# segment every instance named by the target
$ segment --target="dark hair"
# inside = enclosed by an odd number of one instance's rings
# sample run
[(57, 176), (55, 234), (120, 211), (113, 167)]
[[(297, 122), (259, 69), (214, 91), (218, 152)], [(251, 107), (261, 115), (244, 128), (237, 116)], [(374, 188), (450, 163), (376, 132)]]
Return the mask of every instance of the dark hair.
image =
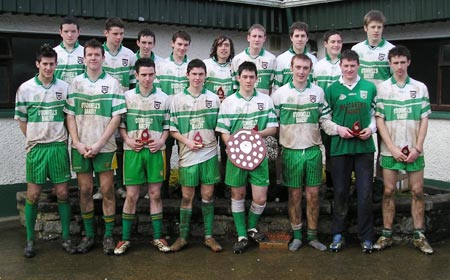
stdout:
[(112, 18), (108, 18), (105, 23), (105, 30), (109, 31), (111, 28), (116, 27), (121, 28), (125, 28), (124, 22), (123, 22), (121, 18), (117, 17), (110, 17)]
[(230, 62), (233, 58), (235, 53), (234, 49), (234, 45), (232, 39), (229, 37), (225, 35), (220, 35), (222, 36), (217, 37), (214, 41), (211, 48), (210, 57), (216, 59), (217, 61), (217, 51), (218, 47), (224, 43), (227, 39), (230, 43), (230, 54), (227, 60), (227, 62)]
[(141, 37), (149, 36), (153, 38), (155, 43), (156, 40), (155, 33), (151, 30), (148, 28), (146, 28), (144, 29), (139, 32), (137, 37), (140, 42)]
[(191, 42), (191, 38), (189, 34), (186, 31), (180, 30), (176, 32), (175, 32), (172, 37), (172, 42), (175, 42), (177, 38), (180, 38), (189, 42), (189, 43)]
[(357, 61), (358, 65), (359, 63), (359, 57), (357, 53), (353, 50), (349, 49), (345, 50), (341, 53), (340, 64), (345, 59), (349, 61)]
[(384, 25), (386, 21), (386, 18), (382, 12), (377, 10), (370, 10), (364, 17), (364, 26), (368, 26), (369, 23), (373, 21), (380, 22)]
[(307, 23), (303, 22), (295, 22), (290, 26), (290, 30), (289, 33), (290, 37), (292, 37), (296, 29), (297, 30), (305, 31), (306, 34), (309, 39), (309, 27)]
[(293, 65), (295, 60), (302, 60), (309, 61), (310, 65), (310, 70), (312, 69), (313, 65), (311, 58), (304, 54), (297, 54), (293, 56), (291, 60), (291, 64), (290, 62), (291, 68)]
[(397, 56), (404, 56), (408, 59), (406, 60), (411, 60), (411, 54), (408, 48), (402, 45), (397, 45), (397, 46), (393, 48), (389, 51), (388, 56), (389, 61), (391, 61), (391, 58)]
[(73, 17), (64, 17), (62, 21), (61, 20), (60, 28), (58, 29), (62, 30), (63, 26), (63, 25), (68, 24), (72, 24), (76, 25), (78, 31), (80, 28), (79, 23), (77, 19)]
[(93, 49), (97, 48), (101, 49), (102, 55), (103, 56), (105, 55), (105, 51), (102, 44), (97, 40), (95, 39), (91, 39), (85, 43), (84, 46), (84, 56), (86, 56), (86, 49), (89, 48), (93, 48)]
[(246, 61), (239, 65), (238, 70), (238, 76), (240, 76), (244, 70), (250, 71), (255, 73), (256, 77), (258, 75), (257, 71), (257, 67), (256, 66), (253, 62), (247, 61)]
[(36, 53), (36, 61), (40, 62), (42, 58), (42, 57), (51, 58), (55, 58), (55, 63), (57, 60), (57, 55), (56, 51), (48, 44), (46, 43), (42, 45), (41, 45), (39, 49)]
[(254, 24), (248, 29), (248, 33), (246, 34), (250, 35), (252, 31), (256, 29), (256, 30), (260, 30), (263, 31), (264, 35), (266, 35), (266, 30), (264, 26), (260, 24)]
[(188, 64), (187, 69), (187, 73), (191, 73), (189, 72), (194, 68), (203, 68), (206, 74), (207, 70), (205, 63), (202, 60), (198, 59), (192, 59)]
[(342, 40), (342, 35), (339, 31), (335, 30), (330, 30), (326, 32), (325, 32), (323, 36), (323, 38), (324, 42), (328, 42), (329, 38), (334, 35), (339, 35), (341, 38)]
[(149, 58), (139, 58), (136, 62), (134, 66), (136, 72), (139, 73), (140, 68), (143, 67), (153, 67), (155, 70), (155, 64), (153, 60)]

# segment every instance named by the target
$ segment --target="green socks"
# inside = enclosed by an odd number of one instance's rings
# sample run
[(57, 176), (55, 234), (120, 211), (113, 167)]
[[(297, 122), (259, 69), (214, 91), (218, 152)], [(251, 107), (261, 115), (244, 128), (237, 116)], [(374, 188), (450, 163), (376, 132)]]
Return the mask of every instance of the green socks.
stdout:
[(58, 200), (58, 209), (60, 217), (61, 223), (62, 235), (62, 239), (65, 240), (69, 239), (70, 235), (70, 231), (71, 211), (71, 207), (68, 201), (66, 200)]
[[(162, 222), (163, 216), (162, 212), (160, 213), (153, 214), (149, 215), (151, 216), (153, 231), (153, 238), (156, 239), (161, 239), (162, 226)], [(181, 226), (181, 221), (180, 224)], [(181, 214), (180, 215), (181, 217)], [(188, 223), (189, 225), (189, 222)]]
[(37, 215), (37, 203), (29, 201), (30, 200), (26, 199), (24, 213), (25, 211), (25, 221), (27, 237), (27, 241), (33, 240), (35, 239), (35, 235), (34, 231)]
[(124, 241), (128, 241), (130, 240), (132, 224), (135, 219), (136, 215), (134, 214), (128, 214), (124, 212), (122, 214), (122, 240)]
[(203, 218), (204, 226), (205, 237), (212, 237), (213, 231), (214, 211), (214, 207), (213, 200), (207, 202), (202, 200), (202, 206), (201, 206)]
[(179, 225), (180, 237), (186, 239), (188, 238), (190, 225), (190, 221), (192, 213), (192, 209), (182, 208), (180, 208), (180, 223)]
[(110, 215), (112, 216), (103, 216), (103, 218), (105, 225), (105, 230), (104, 237), (112, 237), (114, 225), (115, 218), (114, 215)]
[(82, 213), (83, 224), (84, 224), (86, 236), (92, 238), (94, 238), (94, 211), (89, 211), (91, 212)]

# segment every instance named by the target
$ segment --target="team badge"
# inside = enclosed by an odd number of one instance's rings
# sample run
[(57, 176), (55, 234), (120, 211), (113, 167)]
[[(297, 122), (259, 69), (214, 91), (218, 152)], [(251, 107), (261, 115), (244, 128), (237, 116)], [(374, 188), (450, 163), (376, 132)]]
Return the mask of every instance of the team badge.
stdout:
[(82, 57), (77, 57), (77, 63), (79, 64), (83, 64), (84, 62), (84, 58)]
[(340, 94), (339, 99), (339, 100), (343, 100), (346, 99), (346, 95), (344, 94)]
[(122, 64), (123, 66), (127, 66), (128, 64), (128, 59), (122, 59)]
[(55, 92), (56, 98), (57, 100), (61, 100), (62, 98), (62, 94), (63, 96), (62, 92)]
[(210, 77), (214, 77), (215, 76), (215, 72), (214, 71), (210, 71), (209, 75)]
[(264, 103), (257, 103), (258, 107), (258, 110), (262, 111), (264, 108)]
[(208, 108), (212, 108), (212, 102), (213, 101), (209, 100), (204, 101), (206, 102), (206, 107)]
[(386, 55), (382, 53), (379, 53), (378, 58), (379, 61), (384, 61)]
[(368, 92), (366, 91), (362, 91), (361, 89), (360, 93), (360, 97), (363, 99), (367, 99)]
[(104, 94), (108, 93), (109, 87), (110, 86), (101, 86), (101, 92)]
[(261, 65), (263, 69), (267, 69), (268, 67), (268, 62), (262, 62)]
[(154, 108), (156, 109), (160, 109), (161, 102), (157, 101), (155, 101), (154, 104)]
[(315, 103), (316, 101), (316, 96), (314, 95), (310, 95), (310, 101), (311, 103)]
[(415, 91), (410, 91), (410, 97), (412, 98), (416, 98), (416, 96), (417, 92)]

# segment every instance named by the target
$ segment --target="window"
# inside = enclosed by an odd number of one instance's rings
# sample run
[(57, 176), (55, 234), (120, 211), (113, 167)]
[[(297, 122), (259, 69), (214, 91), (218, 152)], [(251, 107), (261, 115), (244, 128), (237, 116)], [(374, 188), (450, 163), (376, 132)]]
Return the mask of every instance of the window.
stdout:
[(440, 47), (438, 81), (439, 86), (438, 87), (436, 105), (436, 110), (450, 110), (450, 42), (444, 42)]

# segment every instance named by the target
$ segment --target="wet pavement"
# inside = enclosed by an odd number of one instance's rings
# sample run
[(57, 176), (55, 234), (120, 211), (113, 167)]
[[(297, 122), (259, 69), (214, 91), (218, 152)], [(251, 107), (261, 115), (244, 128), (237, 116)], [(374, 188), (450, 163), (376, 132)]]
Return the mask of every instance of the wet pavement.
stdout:
[(423, 255), (410, 244), (400, 244), (384, 251), (371, 254), (363, 254), (355, 241), (340, 253), (319, 252), (307, 246), (294, 253), (278, 249), (259, 249), (254, 244), (242, 255), (233, 255), (231, 243), (225, 243), (223, 253), (212, 253), (199, 242), (191, 243), (185, 250), (175, 253), (161, 254), (146, 241), (133, 241), (131, 250), (125, 256), (107, 256), (103, 254), (100, 243), (90, 252), (84, 255), (69, 255), (62, 251), (59, 241), (37, 241), (37, 256), (27, 260), (23, 256), (23, 248), (25, 241), (25, 229), (16, 221), (0, 223), (0, 280), (20, 279), (85, 279), (113, 280), (118, 279), (284, 279), (422, 279), (450, 279), (450, 239), (432, 244), (436, 254), (429, 256)]

